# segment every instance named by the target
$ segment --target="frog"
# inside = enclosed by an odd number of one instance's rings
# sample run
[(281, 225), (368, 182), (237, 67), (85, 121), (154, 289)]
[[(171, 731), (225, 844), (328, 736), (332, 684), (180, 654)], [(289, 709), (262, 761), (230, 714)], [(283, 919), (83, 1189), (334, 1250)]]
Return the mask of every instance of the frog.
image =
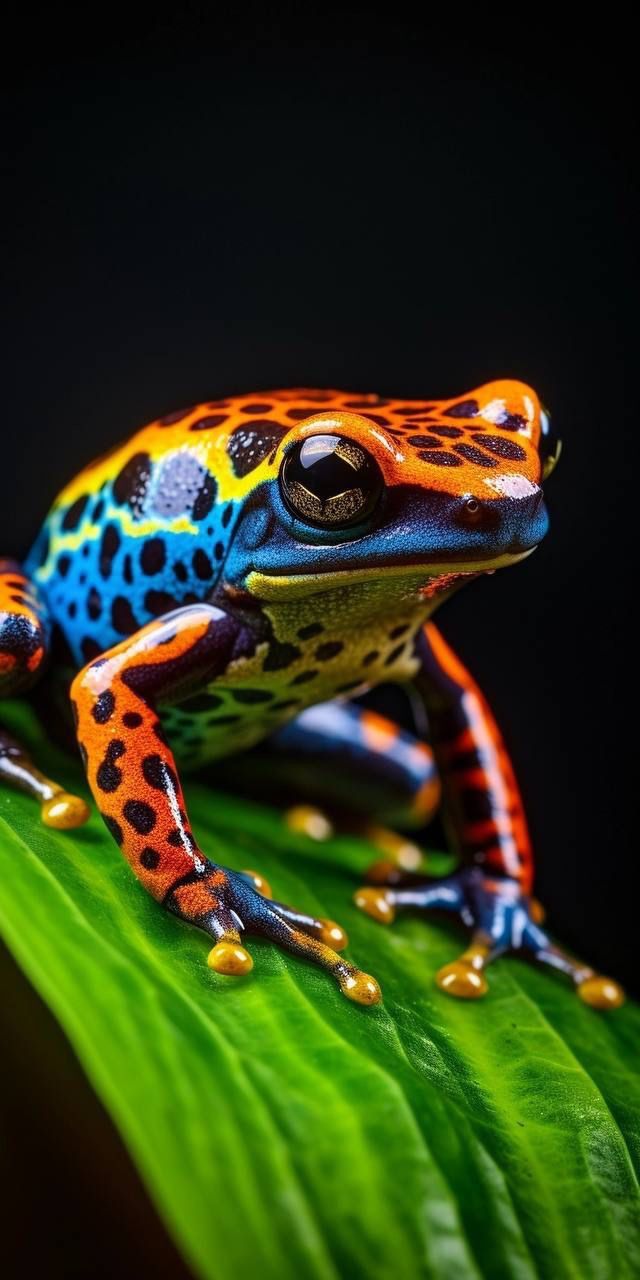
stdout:
[[(354, 905), (377, 923), (391, 925), (399, 912), (447, 912), (471, 931), (466, 949), (436, 974), (437, 986), (450, 996), (471, 1000), (486, 995), (488, 964), (511, 952), (566, 975), (584, 1003), (604, 1010), (623, 1002), (622, 987), (562, 950), (545, 931), (542, 911), (533, 896), (533, 858), (527, 820), (511, 760), (487, 699), (432, 619), (436, 610), (464, 585), (531, 556), (549, 525), (543, 489), (561, 451), (549, 414), (530, 385), (501, 378), (454, 397), (426, 400), (306, 387), (233, 395), (168, 412), (86, 467), (58, 494), (25, 561), (0, 561), (0, 697), (27, 697), (46, 709), (49, 725), (68, 715), (91, 793), (108, 830), (143, 888), (172, 915), (210, 936), (209, 968), (226, 979), (249, 974), (254, 963), (245, 941), (251, 933), (326, 970), (353, 1003), (371, 1007), (382, 999), (378, 981), (343, 956), (349, 939), (341, 925), (278, 902), (260, 872), (225, 869), (198, 847), (180, 779), (194, 771), (248, 785), (256, 779), (269, 796), (288, 784), (309, 804), (293, 805), (299, 829), (311, 834), (323, 812), (377, 826), (384, 851), (354, 895)], [(0, 781), (37, 797), (45, 824), (70, 830), (87, 820), (89, 805), (43, 774), (21, 743), (3, 728), (0, 732)], [(416, 865), (410, 833), (422, 828), (441, 813), (459, 864), (449, 876), (435, 876)], [(413, 732), (363, 702), (360, 695), (389, 682), (406, 687), (423, 724)]]

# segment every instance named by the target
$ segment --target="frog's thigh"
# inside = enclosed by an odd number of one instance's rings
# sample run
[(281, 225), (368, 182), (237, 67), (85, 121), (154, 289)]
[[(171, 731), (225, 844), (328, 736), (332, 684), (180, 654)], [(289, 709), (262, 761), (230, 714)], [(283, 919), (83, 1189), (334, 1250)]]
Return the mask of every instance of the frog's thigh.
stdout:
[(277, 802), (315, 802), (343, 815), (360, 815), (395, 826), (421, 826), (431, 818), (439, 802), (440, 786), (432, 751), (414, 736), (379, 714), (354, 704), (336, 701), (311, 706), (278, 730), (255, 750), (235, 759), (236, 780), (241, 789), (258, 791)]

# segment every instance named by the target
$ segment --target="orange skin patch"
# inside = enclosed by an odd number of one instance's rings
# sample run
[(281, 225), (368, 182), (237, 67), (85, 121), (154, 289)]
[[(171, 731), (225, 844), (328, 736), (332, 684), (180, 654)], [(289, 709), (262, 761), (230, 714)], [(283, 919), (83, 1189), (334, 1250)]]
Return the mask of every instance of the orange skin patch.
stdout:
[(540, 404), (536, 393), (524, 383), (501, 379), (460, 397), (441, 400), (386, 399), (376, 395), (330, 390), (297, 389), (260, 392), (203, 403), (145, 426), (120, 447), (83, 470), (60, 494), (56, 505), (70, 505), (80, 494), (97, 490), (101, 484), (117, 475), (132, 456), (145, 452), (153, 461), (187, 445), (217, 477), (222, 498), (240, 498), (267, 476), (278, 474), (285, 441), (277, 444), (266, 460), (241, 481), (233, 475), (227, 452), (229, 437), (239, 428), (268, 430), (268, 424), (287, 429), (286, 445), (320, 431), (346, 435), (362, 442), (377, 461), (387, 485), (412, 483), (454, 495), (475, 494), (485, 500), (521, 495), (540, 483)]

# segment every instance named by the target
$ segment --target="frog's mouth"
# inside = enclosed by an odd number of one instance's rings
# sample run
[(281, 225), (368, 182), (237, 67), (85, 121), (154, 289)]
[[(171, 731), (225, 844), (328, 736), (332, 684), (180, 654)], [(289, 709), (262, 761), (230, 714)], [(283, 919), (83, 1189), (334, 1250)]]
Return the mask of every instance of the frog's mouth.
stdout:
[(449, 560), (440, 564), (426, 563), (418, 558), (413, 562), (406, 559), (378, 566), (352, 564), (349, 568), (338, 570), (330, 568), (317, 573), (302, 573), (284, 570), (272, 573), (250, 570), (247, 575), (246, 586), (253, 596), (266, 600), (290, 599), (312, 595), (361, 583), (379, 584), (382, 591), (390, 579), (410, 594), (415, 593), (428, 599), (438, 592), (438, 583), (444, 590), (457, 584), (458, 580), (473, 577), (512, 565), (526, 558), (536, 550), (535, 546), (521, 551), (504, 553), (498, 557), (460, 562)]

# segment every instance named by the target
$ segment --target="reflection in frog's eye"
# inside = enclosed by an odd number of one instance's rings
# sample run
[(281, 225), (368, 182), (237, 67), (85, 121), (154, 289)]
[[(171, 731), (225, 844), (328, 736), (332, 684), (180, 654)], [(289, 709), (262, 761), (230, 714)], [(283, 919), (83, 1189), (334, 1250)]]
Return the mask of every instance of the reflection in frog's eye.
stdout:
[(542, 462), (542, 480), (546, 479), (554, 469), (559, 459), (562, 448), (562, 442), (552, 426), (551, 418), (546, 410), (541, 409), (541, 431), (539, 447), (539, 451)]
[(314, 435), (297, 444), (286, 455), (280, 472), (280, 489), (285, 503), (293, 514), (308, 524), (323, 528), (345, 528), (360, 523), (372, 514), (380, 498), (383, 487), (383, 480), (378, 466), (368, 453), (354, 442), (338, 435)]

